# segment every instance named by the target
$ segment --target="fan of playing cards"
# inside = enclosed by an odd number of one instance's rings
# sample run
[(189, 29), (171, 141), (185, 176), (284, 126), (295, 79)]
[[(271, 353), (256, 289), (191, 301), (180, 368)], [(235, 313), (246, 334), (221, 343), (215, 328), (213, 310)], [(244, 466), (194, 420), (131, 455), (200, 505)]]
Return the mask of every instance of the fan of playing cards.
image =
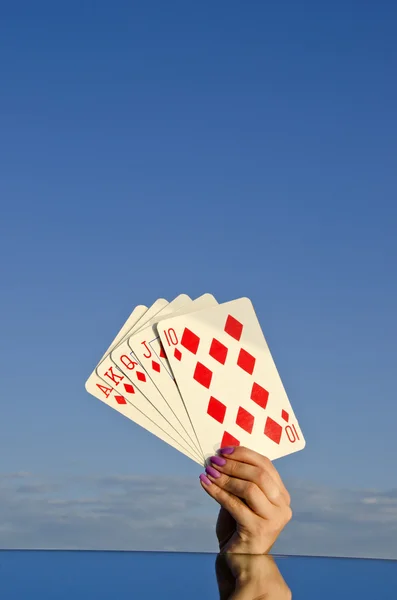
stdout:
[(171, 302), (159, 298), (150, 308), (143, 306), (136, 307), (87, 381), (86, 388), (88, 392), (201, 465), (220, 447), (242, 445), (263, 454), (272, 460), (303, 449), (305, 445), (304, 438), (285, 391), (250, 300), (242, 298), (221, 304), (210, 294), (205, 294), (194, 300), (182, 293)]

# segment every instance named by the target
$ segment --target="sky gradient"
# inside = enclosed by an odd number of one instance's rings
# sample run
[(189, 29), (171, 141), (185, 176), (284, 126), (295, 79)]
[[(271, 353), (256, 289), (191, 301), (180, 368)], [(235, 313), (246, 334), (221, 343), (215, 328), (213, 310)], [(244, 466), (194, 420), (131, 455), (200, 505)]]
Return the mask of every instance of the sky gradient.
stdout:
[[(6, 488), (12, 474), (63, 486), (62, 499), (68, 498), (68, 480), (81, 481), (72, 498), (85, 499), (87, 482), (97, 477), (185, 478), (211, 515), (216, 511), (198, 485), (199, 467), (89, 396), (84, 390), (84, 381), (135, 305), (153, 303), (159, 296), (170, 300), (184, 291), (193, 297), (209, 291), (221, 302), (242, 296), (251, 297), (307, 442), (305, 451), (276, 462), (282, 476), (310, 489), (345, 490), (348, 507), (361, 505), (369, 490), (377, 497), (386, 493), (390, 533), (397, 528), (395, 458), (397, 454), (395, 377), (397, 361), (396, 202), (396, 3), (337, 1), (327, 5), (312, 1), (188, 3), (184, 2), (91, 2), (73, 0), (60, 4), (41, 0), (10, 3), (0, 8), (0, 48), (2, 83), (0, 98), (0, 275), (2, 390), (0, 429), (0, 468)], [(379, 552), (387, 532), (370, 526), (374, 554)], [(47, 538), (32, 516), (33, 545), (45, 545)], [(328, 540), (321, 528), (312, 547), (326, 555)], [(0, 529), (0, 546), (8, 547), (12, 538)], [(284, 550), (307, 543), (297, 534)], [(89, 547), (96, 534), (75, 542)], [(66, 546), (60, 529), (59, 547)]]

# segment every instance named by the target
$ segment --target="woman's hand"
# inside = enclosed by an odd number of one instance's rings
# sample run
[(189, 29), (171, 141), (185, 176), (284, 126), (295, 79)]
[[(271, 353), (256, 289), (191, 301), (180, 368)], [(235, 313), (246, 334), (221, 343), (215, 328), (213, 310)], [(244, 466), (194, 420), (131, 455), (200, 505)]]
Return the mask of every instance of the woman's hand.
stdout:
[(218, 455), (211, 458), (205, 474), (200, 475), (201, 485), (221, 506), (216, 529), (221, 552), (248, 554), (264, 554), (268, 553), (282, 530), (291, 518), (290, 497), (277, 471), (270, 460), (255, 452), (243, 447), (231, 447), (218, 450)]

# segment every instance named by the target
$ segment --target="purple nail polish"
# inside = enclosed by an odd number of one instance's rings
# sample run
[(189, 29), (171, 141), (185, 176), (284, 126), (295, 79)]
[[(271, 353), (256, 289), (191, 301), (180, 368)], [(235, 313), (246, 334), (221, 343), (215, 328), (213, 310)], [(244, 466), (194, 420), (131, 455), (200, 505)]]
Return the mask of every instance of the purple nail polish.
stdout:
[(211, 482), (207, 476), (204, 473), (200, 475), (199, 478), (205, 485), (211, 485), (212, 482)]
[(213, 477), (214, 478), (218, 479), (221, 475), (216, 469), (210, 466), (207, 466), (206, 469), (206, 473)]
[(209, 458), (210, 462), (214, 464), (222, 467), (223, 466), (226, 464), (226, 459), (222, 458), (224, 457), (217, 456), (213, 456)]
[(235, 447), (226, 447), (218, 450), (218, 453), (223, 454), (229, 455), (233, 453), (235, 449)]

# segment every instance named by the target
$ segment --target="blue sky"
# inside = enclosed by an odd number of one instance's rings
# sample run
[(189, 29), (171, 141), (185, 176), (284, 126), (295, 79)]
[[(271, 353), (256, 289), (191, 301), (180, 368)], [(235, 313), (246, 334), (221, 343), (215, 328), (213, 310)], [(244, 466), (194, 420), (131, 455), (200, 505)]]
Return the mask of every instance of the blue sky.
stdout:
[(42, 477), (179, 476), (195, 480), (199, 467), (86, 394), (83, 382), (134, 306), (185, 292), (194, 297), (210, 291), (220, 302), (246, 295), (252, 299), (307, 441), (306, 450), (276, 463), (282, 475), (333, 489), (349, 487), (383, 490), (395, 488), (395, 457), (397, 453), (395, 386), (397, 322), (396, 243), (396, 46), (394, 26), (397, 10), (394, 2), (338, 1), (327, 5), (312, 1), (190, 3), (175, 1), (95, 3), (74, 0), (62, 4), (44, 1), (14, 3), (1, 7), (0, 44), (2, 90), (0, 96), (0, 197), (2, 410), (0, 424), (0, 472), (27, 472)]

